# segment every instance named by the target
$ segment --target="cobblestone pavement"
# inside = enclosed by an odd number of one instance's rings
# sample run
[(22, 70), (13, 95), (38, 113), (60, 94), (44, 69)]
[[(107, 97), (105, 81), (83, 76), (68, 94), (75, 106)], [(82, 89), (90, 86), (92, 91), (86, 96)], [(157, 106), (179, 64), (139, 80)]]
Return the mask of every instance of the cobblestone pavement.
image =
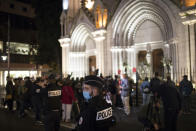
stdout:
[[(28, 117), (22, 118), (18, 118), (16, 113), (10, 112), (9, 112), (6, 110), (0, 110), (0, 125), (1, 131), (40, 131), (44, 131), (44, 130), (43, 126), (36, 126), (34, 125), (32, 117), (26, 116)], [(117, 117), (117, 122), (116, 126), (112, 127), (110, 131), (141, 131), (142, 129), (142, 124), (141, 124), (138, 122), (136, 112), (139, 110), (136, 108), (134, 109), (132, 109), (131, 115), (127, 116), (119, 109), (115, 114), (117, 114), (118, 118)], [(179, 118), (178, 127), (178, 131), (196, 131), (196, 112), (193, 112), (192, 115), (183, 115)], [(61, 131), (71, 131), (70, 129), (63, 127), (64, 123), (61, 128)]]

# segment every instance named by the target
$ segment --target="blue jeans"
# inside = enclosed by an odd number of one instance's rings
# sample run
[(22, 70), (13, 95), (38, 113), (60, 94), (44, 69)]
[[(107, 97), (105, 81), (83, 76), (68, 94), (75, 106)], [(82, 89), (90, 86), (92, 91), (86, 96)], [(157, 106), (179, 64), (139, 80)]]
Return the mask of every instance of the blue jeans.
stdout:
[(149, 103), (150, 99), (150, 94), (143, 93), (143, 105), (147, 105)]

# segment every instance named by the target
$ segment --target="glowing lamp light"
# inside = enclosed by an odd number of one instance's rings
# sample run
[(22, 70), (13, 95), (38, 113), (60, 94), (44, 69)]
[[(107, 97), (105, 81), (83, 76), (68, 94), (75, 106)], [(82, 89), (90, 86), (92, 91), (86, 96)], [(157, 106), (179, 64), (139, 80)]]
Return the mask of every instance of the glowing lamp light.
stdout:
[(196, 2), (195, 0), (185, 0), (185, 5), (188, 7), (195, 6)]
[(85, 4), (86, 8), (91, 9), (93, 8), (94, 3), (95, 2), (91, 0), (87, 0)]
[(69, 0), (63, 0), (63, 10), (68, 10), (69, 2)]
[(7, 56), (1, 56), (3, 61), (6, 61), (7, 60)]
[(96, 9), (95, 17), (95, 21), (96, 27), (97, 29), (104, 28), (106, 27), (107, 23), (107, 16), (108, 18), (107, 13), (107, 9), (101, 9), (101, 7), (99, 4)]

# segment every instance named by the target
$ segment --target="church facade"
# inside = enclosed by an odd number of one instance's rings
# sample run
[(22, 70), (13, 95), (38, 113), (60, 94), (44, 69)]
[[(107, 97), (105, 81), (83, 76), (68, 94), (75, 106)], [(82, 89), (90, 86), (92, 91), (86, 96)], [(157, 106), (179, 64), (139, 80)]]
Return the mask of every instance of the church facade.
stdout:
[(62, 70), (64, 75), (70, 74), (72, 73), (74, 77), (82, 77), (89, 74), (93, 74), (98, 69), (100, 74), (104, 76), (120, 74), (126, 73), (134, 79), (137, 71), (142, 76), (147, 76), (152, 77), (154, 72), (159, 72), (160, 76), (164, 77), (169, 74), (174, 80), (179, 81), (183, 75), (188, 75), (191, 80), (196, 80), (196, 59), (195, 24), (196, 20), (195, 11), (195, 0), (122, 0), (63, 0), (63, 10), (60, 18), (61, 24), (61, 36), (59, 40), (62, 48)]

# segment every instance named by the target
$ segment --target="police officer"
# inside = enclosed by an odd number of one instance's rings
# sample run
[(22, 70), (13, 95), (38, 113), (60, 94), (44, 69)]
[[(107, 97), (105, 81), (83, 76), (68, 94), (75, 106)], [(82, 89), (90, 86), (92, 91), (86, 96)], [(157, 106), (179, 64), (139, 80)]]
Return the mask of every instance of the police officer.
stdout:
[(102, 94), (102, 89), (104, 85), (104, 83), (102, 79), (96, 76), (90, 75), (92, 76), (86, 76), (85, 79), (83, 86), (83, 95), (85, 100), (89, 102), (88, 103), (81, 113), (80, 116), (78, 123), (78, 131), (109, 131), (109, 129), (112, 124), (112, 109), (111, 104), (108, 104), (104, 98)]
[(60, 125), (60, 120), (61, 102), (61, 88), (56, 85), (55, 75), (51, 74), (48, 78), (48, 85), (41, 90), (41, 91), (43, 94), (41, 95), (44, 95), (44, 112), (45, 116), (44, 121), (45, 127), (45, 131), (59, 131)]

